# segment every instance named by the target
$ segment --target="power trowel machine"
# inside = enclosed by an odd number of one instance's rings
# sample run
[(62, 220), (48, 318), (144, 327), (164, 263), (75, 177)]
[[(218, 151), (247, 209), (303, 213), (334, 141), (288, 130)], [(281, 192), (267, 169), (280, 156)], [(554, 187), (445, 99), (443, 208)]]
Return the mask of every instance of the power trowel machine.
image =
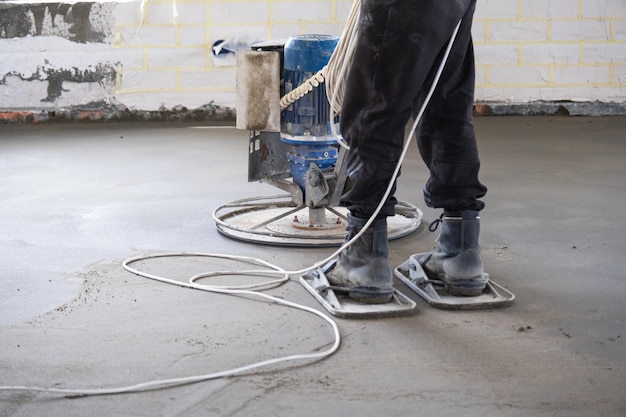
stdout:
[[(329, 102), (320, 72), (328, 62), (338, 42), (336, 37), (324, 35), (301, 35), (284, 41), (255, 44), (250, 51), (237, 51), (237, 128), (250, 131), (249, 147), (248, 180), (267, 183), (287, 193), (283, 195), (250, 198), (233, 202), (220, 207), (213, 213), (219, 232), (234, 238), (261, 243), (291, 246), (336, 246), (341, 244), (345, 236), (346, 213), (338, 204), (346, 179), (344, 162), (346, 151), (337, 145), (337, 140), (332, 131), (339, 118), (332, 117)], [(410, 234), (418, 228), (422, 214), (414, 205), (399, 203), (397, 213), (390, 222), (389, 234), (392, 239)]]
[[(287, 193), (273, 196), (247, 198), (220, 206), (212, 213), (219, 233), (237, 239), (266, 244), (292, 246), (338, 246), (344, 243), (347, 211), (338, 204), (346, 186), (346, 147), (339, 146), (337, 131), (338, 117), (334, 116), (324, 84), (325, 68), (338, 42), (338, 38), (325, 35), (299, 35), (282, 42), (267, 42), (253, 45), (251, 50), (237, 51), (237, 128), (249, 131), (248, 180), (269, 184)], [(406, 313), (415, 309), (415, 302), (398, 291), (389, 304), (367, 305), (352, 301), (331, 289), (324, 273), (330, 264), (300, 277), (300, 282), (332, 314), (342, 317), (378, 317)], [(502, 288), (490, 284), (483, 295), (463, 298), (448, 296), (438, 284), (428, 279), (417, 262), (409, 261), (396, 269), (395, 275), (435, 307), (456, 309), (489, 307), (508, 305), (514, 297)], [(420, 225), (422, 213), (416, 206), (400, 201), (396, 207), (396, 215), (387, 220), (389, 240), (403, 237), (415, 231)]]

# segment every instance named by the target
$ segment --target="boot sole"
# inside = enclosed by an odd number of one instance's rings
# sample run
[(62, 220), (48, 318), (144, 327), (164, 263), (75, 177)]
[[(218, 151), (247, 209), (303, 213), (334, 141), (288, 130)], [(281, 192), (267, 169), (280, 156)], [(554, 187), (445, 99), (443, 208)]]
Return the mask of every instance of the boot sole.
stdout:
[(444, 287), (447, 293), (454, 296), (464, 296), (469, 297), (481, 295), (485, 288), (489, 279), (486, 274), (482, 274), (482, 275), (470, 278), (462, 279), (451, 281), (445, 278), (444, 279)]
[(348, 296), (352, 299), (359, 302), (367, 304), (384, 304), (389, 302), (393, 299), (394, 290), (393, 288), (389, 290), (381, 290), (380, 288), (368, 287), (353, 287), (348, 290)]

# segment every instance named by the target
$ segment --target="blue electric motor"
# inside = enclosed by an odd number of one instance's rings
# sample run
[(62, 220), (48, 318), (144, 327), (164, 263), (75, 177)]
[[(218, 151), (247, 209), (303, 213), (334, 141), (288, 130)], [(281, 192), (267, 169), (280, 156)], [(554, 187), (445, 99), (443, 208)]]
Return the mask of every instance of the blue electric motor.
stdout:
[[(292, 150), (288, 155), (292, 175), (295, 183), (305, 192), (306, 174), (312, 162), (322, 169), (332, 168), (337, 161), (337, 148), (332, 145), (336, 142), (331, 134), (330, 117), (331, 111), (324, 85), (322, 84), (283, 110), (281, 118), (281, 139), (292, 146)], [(296, 88), (310, 78), (327, 64), (338, 42), (338, 37), (326, 35), (300, 35), (289, 39), (284, 47), (283, 94), (287, 93)]]

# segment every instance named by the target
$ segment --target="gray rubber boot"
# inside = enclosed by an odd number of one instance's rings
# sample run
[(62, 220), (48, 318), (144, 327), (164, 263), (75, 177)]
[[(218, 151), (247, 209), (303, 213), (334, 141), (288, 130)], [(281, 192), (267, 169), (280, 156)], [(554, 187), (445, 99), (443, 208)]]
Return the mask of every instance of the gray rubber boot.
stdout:
[[(370, 226), (360, 238), (340, 254), (335, 266), (331, 271), (326, 273), (327, 279), (332, 286), (338, 287), (347, 292), (350, 298), (363, 303), (380, 304), (390, 302), (394, 294), (392, 270), (389, 263), (388, 255), (387, 223), (385, 218), (378, 220)], [(346, 242), (361, 231), (367, 220), (348, 215), (348, 221)]]
[(436, 249), (421, 259), (420, 263), (431, 279), (443, 280), (447, 292), (452, 295), (469, 296), (480, 295), (487, 284), (488, 278), (484, 273), (478, 242), (480, 230), (480, 218), (477, 211), (468, 210), (461, 212), (451, 212), (445, 211), (441, 218), (435, 222), (433, 232), (441, 222), (442, 228)]

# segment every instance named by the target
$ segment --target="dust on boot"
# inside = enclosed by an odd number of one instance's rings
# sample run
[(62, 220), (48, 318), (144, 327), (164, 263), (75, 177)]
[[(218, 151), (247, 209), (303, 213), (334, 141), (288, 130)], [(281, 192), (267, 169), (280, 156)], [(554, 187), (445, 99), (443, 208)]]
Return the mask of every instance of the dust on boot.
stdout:
[(480, 218), (477, 211), (471, 210), (453, 212), (444, 210), (443, 215), (434, 224), (433, 232), (441, 222), (442, 229), (438, 241), (436, 249), (419, 260), (423, 268), (430, 278), (443, 281), (446, 290), (450, 295), (469, 296), (476, 296), (481, 294), (488, 281), (488, 276), (484, 272), (478, 242), (480, 227)]
[[(388, 249), (387, 226), (386, 217), (376, 221), (367, 229), (361, 237), (341, 253), (333, 269), (326, 274), (329, 283), (334, 287), (348, 293), (349, 297), (359, 302), (373, 304), (382, 304), (391, 301), (394, 293), (392, 272), (388, 259)], [(358, 234), (367, 223), (367, 219), (362, 219), (348, 214), (348, 221), (346, 242)]]

